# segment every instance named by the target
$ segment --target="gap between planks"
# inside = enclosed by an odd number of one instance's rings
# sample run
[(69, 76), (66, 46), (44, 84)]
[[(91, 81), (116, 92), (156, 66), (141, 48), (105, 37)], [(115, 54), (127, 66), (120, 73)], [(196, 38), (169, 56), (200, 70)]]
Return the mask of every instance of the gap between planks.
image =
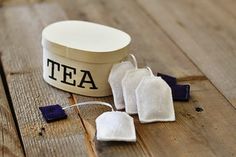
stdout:
[[(134, 152), (131, 152), (130, 156), (136, 156), (135, 151), (140, 151), (142, 152), (141, 156), (152, 156), (147, 147), (144, 141), (146, 141), (140, 136), (139, 136), (138, 132), (136, 132), (137, 140), (135, 143), (131, 142), (122, 142), (112, 141), (108, 142), (98, 141), (96, 139), (96, 128), (95, 124), (96, 116), (98, 116), (107, 111), (110, 111), (110, 108), (105, 106), (91, 106), (87, 105), (89, 106), (79, 106), (77, 109), (78, 112), (86, 132), (88, 138), (87, 139), (89, 142), (91, 146), (93, 152), (95, 156), (107, 156), (103, 154), (99, 151), (99, 147), (102, 147), (103, 144), (107, 145), (111, 145), (109, 149), (109, 146), (104, 147), (106, 153), (107, 152), (107, 155), (113, 156), (114, 155), (109, 153), (112, 153), (107, 150), (110, 149), (111, 148), (116, 150), (119, 149), (123, 149), (120, 153), (124, 155), (124, 152), (128, 150), (128, 151), (132, 151), (132, 147), (128, 147), (130, 145), (134, 145), (134, 150), (135, 148)], [(82, 102), (89, 101), (101, 101), (109, 103), (115, 108), (112, 102), (113, 102), (113, 98), (112, 96), (106, 97), (98, 97), (100, 98), (89, 97), (73, 94), (73, 98), (75, 103), (79, 102), (78, 101)], [(93, 113), (93, 116), (89, 117), (83, 115), (88, 115), (85, 113)], [(85, 108), (87, 109), (83, 109), (83, 107)], [(134, 118), (135, 122), (136, 118)], [(125, 145), (129, 145), (128, 146), (125, 146)], [(124, 145), (123, 146), (119, 146), (122, 145)], [(140, 149), (142, 150), (137, 150)], [(117, 153), (119, 152), (118, 150)]]
[[(94, 147), (94, 143), (92, 142), (90, 137), (91, 137), (82, 117), (81, 118), (80, 112), (78, 108), (79, 107), (74, 107), (77, 109), (75, 109), (78, 114), (80, 120), (82, 124), (83, 128), (85, 132), (85, 137), (87, 149), (88, 152), (87, 152), (90, 157), (97, 157), (97, 155)], [(77, 102), (73, 94), (71, 92), (70, 94), (70, 102), (72, 102), (71, 105), (76, 104)]]
[[(13, 119), (14, 124), (11, 125), (15, 125), (13, 127), (16, 131), (18, 139), (19, 139), (19, 142), (21, 146), (20, 150), (21, 149), (23, 154), (22, 155), (20, 151), (18, 155), (21, 155), (26, 156), (25, 151), (22, 139), (21, 137), (18, 123), (15, 112), (14, 111), (13, 104), (12, 106), (12, 101), (9, 90), (7, 83), (7, 82), (4, 70), (2, 63), (2, 52), (0, 52), (0, 84), (2, 83), (3, 90), (5, 91), (6, 100), (8, 104), (9, 110), (10, 108), (11, 115)], [(2, 153), (4, 154), (4, 150)], [(0, 91), (0, 92), (4, 92), (2, 91)], [(14, 155), (13, 153), (12, 155)]]

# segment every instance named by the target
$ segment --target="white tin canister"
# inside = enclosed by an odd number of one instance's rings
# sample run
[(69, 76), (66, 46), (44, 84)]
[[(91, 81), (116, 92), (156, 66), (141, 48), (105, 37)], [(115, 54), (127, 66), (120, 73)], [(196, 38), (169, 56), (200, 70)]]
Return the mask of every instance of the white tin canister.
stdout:
[(42, 33), (43, 59), (43, 77), (45, 81), (51, 85), (63, 90), (83, 95), (98, 97), (111, 95), (111, 90), (108, 81), (109, 72), (113, 64), (119, 62), (127, 56), (128, 47), (131, 40), (130, 36), (126, 33), (117, 29), (102, 25), (83, 21), (61, 21), (50, 25), (45, 28)]

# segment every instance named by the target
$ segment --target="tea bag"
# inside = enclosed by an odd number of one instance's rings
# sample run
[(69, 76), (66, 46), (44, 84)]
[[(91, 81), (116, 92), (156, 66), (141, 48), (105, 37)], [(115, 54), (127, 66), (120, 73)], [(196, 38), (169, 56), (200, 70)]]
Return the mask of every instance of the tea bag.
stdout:
[(168, 75), (160, 73), (158, 73), (157, 76), (159, 76), (171, 87), (173, 100), (176, 101), (188, 101), (190, 97), (190, 85), (187, 84), (183, 85), (178, 85), (175, 77)]
[(137, 101), (138, 114), (140, 122), (142, 123), (146, 123), (158, 121), (175, 121), (175, 115), (172, 97), (171, 89), (168, 85), (161, 77), (157, 77), (153, 75), (150, 68), (149, 67), (151, 75), (149, 76), (144, 77), (137, 87), (135, 92)]
[(164, 81), (166, 81), (167, 84), (171, 87), (171, 86), (175, 86), (177, 83), (177, 81), (175, 77), (168, 75), (160, 73), (157, 73), (157, 76), (161, 77)]
[(131, 69), (135, 69), (136, 66), (137, 68), (137, 62), (134, 56), (135, 55), (130, 54), (131, 59), (132, 57), (133, 63), (132, 62), (128, 60), (129, 61), (124, 61), (120, 63), (113, 65), (113, 66), (109, 75), (108, 81), (111, 87), (113, 95), (115, 107), (119, 110), (124, 109), (125, 106), (121, 84), (122, 79), (127, 71)]
[(126, 113), (125, 112), (115, 111), (117, 112), (114, 111), (110, 112), (105, 112), (98, 117), (97, 116), (96, 122), (97, 136), (97, 140), (102, 141), (118, 141), (135, 142), (136, 140), (136, 136), (135, 129), (134, 125), (133, 118)]
[(113, 110), (111, 111), (105, 112), (96, 118), (95, 123), (96, 121), (97, 136), (97, 140), (102, 141), (118, 141), (135, 142), (136, 140), (136, 136), (134, 122), (132, 117), (127, 114), (128, 113), (118, 111), (114, 111), (112, 106), (109, 103), (97, 101), (91, 101), (89, 102), (84, 102), (76, 104), (71, 106), (65, 107), (62, 109), (66, 109), (74, 106), (78, 106), (91, 104), (96, 105), (104, 105), (109, 107)]
[(137, 68), (127, 71), (123, 79), (122, 80), (122, 84), (123, 94), (125, 105), (125, 111), (129, 114), (136, 114), (137, 112), (137, 105), (136, 101), (135, 90), (140, 82), (145, 76), (149, 76), (150, 74), (150, 73), (147, 68), (142, 68), (140, 69)]

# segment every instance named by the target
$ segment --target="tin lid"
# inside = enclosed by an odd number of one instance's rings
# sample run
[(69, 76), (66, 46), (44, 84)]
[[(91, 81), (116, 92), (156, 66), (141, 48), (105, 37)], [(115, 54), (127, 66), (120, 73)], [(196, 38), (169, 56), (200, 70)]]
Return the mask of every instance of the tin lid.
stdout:
[(44, 28), (42, 35), (42, 43), (43, 47), (47, 49), (51, 52), (59, 55), (68, 58), (80, 61), (92, 63), (109, 63), (118, 61), (123, 59), (127, 55), (128, 47), (131, 41), (130, 36), (126, 33), (117, 29), (110, 27), (102, 25), (89, 22), (81, 21), (62, 21), (60, 22), (54, 23)]

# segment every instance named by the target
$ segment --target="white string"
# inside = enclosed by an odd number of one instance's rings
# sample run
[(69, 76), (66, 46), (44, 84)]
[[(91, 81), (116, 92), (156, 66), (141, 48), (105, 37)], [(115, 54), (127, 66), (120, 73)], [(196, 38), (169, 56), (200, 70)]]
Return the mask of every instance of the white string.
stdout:
[(129, 55), (132, 59), (136, 70), (138, 67), (136, 57), (132, 54), (130, 54)]
[(114, 110), (111, 104), (105, 102), (97, 101), (89, 101), (87, 102), (83, 102), (79, 103), (69, 106), (64, 107), (62, 108), (63, 110), (73, 107), (77, 106), (90, 105), (101, 105), (110, 107), (112, 110), (113, 112)]
[(151, 76), (154, 76), (152, 71), (150, 67), (146, 66), (148, 67), (146, 67), (150, 73)]

